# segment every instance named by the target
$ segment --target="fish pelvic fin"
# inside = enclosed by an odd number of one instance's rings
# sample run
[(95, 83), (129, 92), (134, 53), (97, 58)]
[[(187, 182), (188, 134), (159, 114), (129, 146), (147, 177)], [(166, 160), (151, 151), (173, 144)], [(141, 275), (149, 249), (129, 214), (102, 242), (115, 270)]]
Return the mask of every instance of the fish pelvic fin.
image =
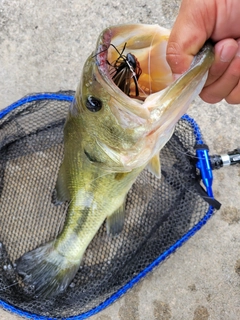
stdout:
[(19, 275), (23, 277), (23, 281), (26, 286), (31, 286), (35, 292), (35, 298), (49, 298), (55, 296), (64, 291), (71, 282), (78, 270), (81, 261), (71, 261), (57, 251), (54, 247), (54, 241), (50, 242), (36, 249), (26, 253), (16, 261), (16, 269)]
[(126, 201), (124, 200), (123, 204), (115, 211), (111, 214), (113, 215), (108, 216), (106, 222), (107, 233), (109, 236), (109, 234), (113, 235), (113, 236), (118, 234), (123, 230), (125, 217), (125, 205)]
[(153, 156), (151, 160), (149, 162), (147, 167), (149, 171), (155, 175), (156, 177), (160, 179), (161, 177), (161, 165), (160, 160), (158, 152), (157, 154)]

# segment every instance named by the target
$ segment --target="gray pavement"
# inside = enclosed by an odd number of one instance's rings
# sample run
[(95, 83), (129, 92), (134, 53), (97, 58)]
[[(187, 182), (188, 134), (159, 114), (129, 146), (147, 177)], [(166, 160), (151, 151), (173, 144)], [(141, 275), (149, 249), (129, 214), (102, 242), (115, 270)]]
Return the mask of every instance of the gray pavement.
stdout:
[[(3, 108), (30, 92), (56, 91), (60, 89), (75, 89), (79, 80), (83, 63), (94, 47), (99, 34), (106, 26), (123, 23), (149, 23), (171, 28), (177, 13), (180, 1), (152, 0), (138, 0), (134, 2), (127, 0), (116, 1), (108, 0), (99, 1), (75, 0), (64, 1), (0, 0), (0, 108)], [(222, 203), (222, 207), (200, 231), (166, 261), (158, 267), (133, 289), (108, 308), (91, 318), (91, 320), (180, 320), (240, 320), (240, 166), (223, 169), (214, 174), (214, 190), (216, 198)], [(189, 112), (198, 122), (212, 153), (226, 152), (240, 146), (239, 106), (231, 106), (225, 103), (209, 105), (198, 99), (193, 103)], [(0, 309), (0, 319), (18, 320), (17, 316)]]

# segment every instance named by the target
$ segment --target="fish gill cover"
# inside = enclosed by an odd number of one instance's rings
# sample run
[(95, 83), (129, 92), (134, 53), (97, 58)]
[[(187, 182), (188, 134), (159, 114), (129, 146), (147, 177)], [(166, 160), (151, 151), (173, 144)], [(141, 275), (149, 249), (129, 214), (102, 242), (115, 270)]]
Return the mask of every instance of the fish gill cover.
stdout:
[(56, 206), (52, 201), (52, 194), (63, 155), (63, 128), (70, 101), (72, 101), (74, 92), (62, 92), (55, 94), (39, 94), (25, 97), (0, 113), (0, 195), (1, 199), (0, 214), (0, 240), (2, 244), (0, 250), (0, 292), (1, 306), (22, 316), (34, 319), (59, 318), (84, 319), (104, 308), (121, 295), (156, 265), (163, 260), (201, 227), (211, 215), (213, 210), (199, 194), (196, 181), (195, 168), (191, 159), (195, 157), (195, 143), (202, 143), (200, 131), (194, 121), (186, 116), (178, 123), (171, 139), (160, 152), (162, 176), (161, 181), (147, 170), (142, 171), (127, 196), (126, 209), (126, 218), (123, 231), (116, 236), (107, 235), (105, 223), (101, 227), (86, 251), (79, 270), (70, 285), (65, 292), (49, 299), (34, 298), (32, 287), (26, 287), (14, 269), (14, 261), (26, 252), (56, 237), (63, 226), (67, 210), (67, 202)]

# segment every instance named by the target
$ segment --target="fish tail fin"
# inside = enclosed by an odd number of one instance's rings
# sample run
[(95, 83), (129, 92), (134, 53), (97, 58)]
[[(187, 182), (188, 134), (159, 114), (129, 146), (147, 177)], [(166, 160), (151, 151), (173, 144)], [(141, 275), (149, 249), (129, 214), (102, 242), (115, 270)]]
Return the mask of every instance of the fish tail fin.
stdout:
[(63, 292), (70, 283), (74, 277), (78, 270), (80, 264), (80, 260), (71, 261), (66, 257), (58, 252), (54, 247), (55, 241), (51, 241), (44, 245), (39, 247), (36, 249), (26, 253), (16, 261), (16, 270), (23, 278), (25, 285), (32, 287), (35, 293), (36, 297), (49, 298)]

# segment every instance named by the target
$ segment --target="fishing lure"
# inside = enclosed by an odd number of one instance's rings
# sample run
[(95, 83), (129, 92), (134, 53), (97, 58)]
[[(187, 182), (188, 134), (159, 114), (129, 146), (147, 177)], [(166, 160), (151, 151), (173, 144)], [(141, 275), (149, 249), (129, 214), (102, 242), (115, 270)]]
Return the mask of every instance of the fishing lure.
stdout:
[(126, 47), (127, 43), (125, 43), (123, 48), (121, 52), (112, 44), (109, 44), (118, 52), (119, 56), (115, 62), (113, 64), (108, 61), (107, 62), (110, 67), (110, 74), (114, 82), (126, 95), (130, 95), (131, 83), (133, 79), (135, 86), (135, 97), (139, 96), (138, 81), (139, 78), (142, 72), (142, 70), (140, 66), (140, 64), (137, 59), (133, 54), (129, 53), (128, 52), (126, 56), (123, 53)]

